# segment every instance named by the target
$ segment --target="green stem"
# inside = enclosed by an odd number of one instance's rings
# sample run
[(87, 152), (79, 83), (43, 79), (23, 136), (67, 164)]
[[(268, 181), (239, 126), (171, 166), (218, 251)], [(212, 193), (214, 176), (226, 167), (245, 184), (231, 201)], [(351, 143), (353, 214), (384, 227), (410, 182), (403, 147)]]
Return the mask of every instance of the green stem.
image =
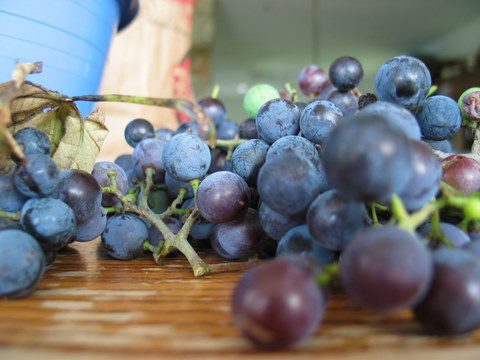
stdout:
[(391, 206), (392, 214), (399, 224), (400, 223), (408, 221), (409, 217), (409, 215), (405, 208), (405, 207), (402, 201), (399, 196), (395, 195), (393, 195), (391, 199)]
[(142, 188), (141, 192), (140, 207), (142, 209), (149, 209), (148, 200), (151, 190), (153, 186), (153, 177), (155, 173), (155, 169), (151, 168), (147, 168), (145, 171), (146, 181), (145, 179), (145, 184), (142, 183), (141, 188)]
[(178, 209), (178, 206), (182, 204), (185, 197), (187, 193), (187, 189), (181, 188), (177, 197), (171, 204), (163, 213), (158, 216), (163, 219), (169, 217), (173, 215), (179, 215), (184, 214), (188, 212), (188, 209)]
[(227, 140), (217, 139), (215, 143), (216, 146), (231, 147), (235, 147), (247, 141), (247, 139), (243, 139), (237, 138), (239, 139), (233, 139)]
[(440, 219), (440, 214), (439, 209), (436, 209), (433, 213), (431, 217), (432, 231), (432, 235), (434, 239), (439, 241), (441, 242), (448, 247), (454, 247), (453, 243), (447, 238), (441, 228)]
[(326, 265), (323, 270), (318, 276), (317, 278), (317, 282), (322, 286), (327, 286), (329, 285), (340, 278), (340, 274), (341, 270), (340, 265), (339, 263), (335, 263), (327, 265)]
[(377, 226), (381, 226), (381, 224), (379, 223), (375, 204), (371, 204), (370, 206), (372, 218), (373, 224), (372, 226), (379, 227)]
[(12, 220), (19, 221), (20, 219), (21, 213), (19, 212), (14, 212), (16, 213), (11, 212), (7, 212), (2, 210), (0, 210), (0, 218), (7, 218)]
[(215, 84), (212, 90), (211, 94), (211, 98), (216, 99), (217, 99), (219, 94), (220, 88), (219, 84)]
[(123, 211), (123, 208), (121, 207), (107, 207), (103, 209), (105, 210), (107, 214), (115, 214), (119, 213)]
[(193, 192), (196, 198), (196, 196), (197, 192), (200, 185), (200, 181), (201, 182), (199, 179), (195, 179), (190, 181), (190, 185), (192, 186)]

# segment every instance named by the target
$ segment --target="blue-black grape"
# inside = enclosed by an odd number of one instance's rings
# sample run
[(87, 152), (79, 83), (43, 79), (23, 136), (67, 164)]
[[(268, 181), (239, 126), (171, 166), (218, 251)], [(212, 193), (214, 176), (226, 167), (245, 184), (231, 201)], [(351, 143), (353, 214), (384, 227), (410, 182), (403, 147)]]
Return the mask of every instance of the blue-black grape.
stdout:
[(442, 177), (442, 169), (441, 164), (429, 146), (420, 141), (410, 141), (410, 150), (413, 156), (411, 165), (412, 171), (412, 176), (403, 189), (399, 191), (399, 195), (408, 210), (413, 211), (420, 209), (434, 198), (440, 189), (440, 184)]
[(192, 134), (200, 137), (200, 127), (198, 123), (194, 121), (190, 121), (182, 124), (177, 128), (174, 134), (174, 136), (179, 134), (186, 133)]
[(428, 292), (422, 301), (414, 310), (415, 316), (428, 333), (440, 335), (456, 335), (466, 333), (480, 327), (480, 286), (480, 262), (477, 257), (463, 250), (443, 248), (434, 253), (433, 259), (434, 267), (433, 280)]
[(329, 72), (329, 78), (331, 82), (338, 90), (343, 91), (348, 91), (353, 89), (357, 87), (364, 75), (362, 66), (360, 62), (355, 58), (348, 56), (344, 56), (337, 59), (330, 65)]
[(315, 167), (320, 161), (320, 157), (316, 148), (314, 144), (308, 140), (303, 137), (299, 136), (289, 135), (290, 136), (285, 136), (279, 139), (272, 144), (268, 150), (266, 157), (266, 161), (270, 161), (281, 156), (286, 153), (295, 154), (296, 156), (310, 160)]
[(455, 151), (453, 147), (451, 142), (448, 140), (442, 140), (438, 141), (434, 140), (424, 139), (423, 141), (429, 145), (433, 150), (436, 150), (441, 151), (445, 153), (454, 153)]
[(159, 183), (163, 183), (165, 176), (165, 167), (163, 161), (163, 153), (166, 144), (164, 141), (157, 139), (145, 139), (136, 146), (132, 156), (132, 161), (137, 179), (141, 180), (145, 180), (145, 170), (152, 167), (155, 171), (153, 178), (154, 182)]
[(364, 118), (361, 112), (350, 120), (339, 124), (332, 132), (326, 143), (323, 156), (328, 183), (340, 192), (347, 198), (366, 202), (379, 201), (403, 189), (412, 175), (411, 163), (412, 159), (408, 141), (404, 134), (390, 125), (381, 118), (372, 115)]
[(249, 118), (240, 123), (239, 128), (239, 134), (240, 138), (245, 139), (257, 139), (258, 137), (258, 133), (257, 131), (255, 119)]
[(343, 92), (337, 90), (332, 92), (328, 97), (327, 100), (332, 103), (339, 108), (344, 116), (346, 117), (350, 116), (356, 112), (358, 108), (358, 100), (357, 96), (352, 93), (351, 91)]
[(207, 172), (210, 166), (211, 160), (210, 150), (205, 142), (197, 136), (187, 133), (176, 135), (169, 141), (165, 144), (163, 154), (163, 163), (168, 174), (177, 180), (182, 181), (188, 181), (202, 178)]
[(126, 140), (129, 145), (134, 148), (143, 140), (148, 138), (152, 138), (155, 136), (154, 131), (153, 125), (148, 121), (144, 119), (135, 119), (129, 122), (125, 129), (124, 134)]
[(58, 194), (58, 198), (67, 204), (74, 212), (77, 223), (82, 223), (92, 216), (101, 206), (102, 198), (102, 193), (97, 181), (91, 174), (81, 170), (66, 170), (61, 173), (60, 178), (60, 182)]
[(191, 198), (194, 196), (193, 189), (190, 183), (188, 182), (184, 182), (176, 180), (167, 173), (165, 176), (165, 184), (167, 188), (168, 194), (168, 195), (171, 199), (175, 199), (178, 195), (181, 188), (182, 189), (188, 190), (184, 198), (186, 199)]
[(214, 223), (221, 223), (231, 221), (242, 216), (247, 209), (250, 201), (250, 190), (247, 184), (241, 177), (234, 173), (225, 171), (222, 171), (211, 174), (204, 179), (199, 186), (196, 199), (197, 205), (201, 215), (208, 221)]
[(18, 167), (14, 177), (14, 183), (18, 190), (27, 197), (44, 197), (52, 195), (56, 193), (59, 183), (59, 174), (57, 166), (54, 162), (48, 155), (40, 154), (35, 154), (33, 155), (27, 155), (27, 163)]
[(424, 138), (438, 141), (442, 140), (446, 140), (452, 137), (460, 128), (462, 124), (462, 118), (460, 110), (457, 103), (452, 99), (446, 96), (439, 95), (427, 98), (421, 105), (416, 115), (419, 124)]
[(258, 212), (252, 209), (248, 209), (244, 215), (230, 222), (215, 225), (211, 237), (211, 244), (213, 249), (221, 256), (226, 259), (247, 259), (259, 253), (267, 237), (260, 224)]
[(272, 238), (278, 241), (291, 229), (305, 223), (305, 219), (304, 216), (289, 216), (282, 213), (277, 212), (271, 209), (263, 202), (262, 202), (259, 209), (259, 216), (262, 227), (267, 234)]
[(464, 249), (465, 250), (471, 253), (479, 259), (480, 259), (480, 233), (476, 232), (478, 233), (470, 233), (469, 236), (472, 241), (467, 244)]
[(28, 198), (18, 191), (14, 184), (14, 180), (12, 176), (6, 175), (0, 175), (0, 210), (11, 212), (16, 212), (20, 211), (23, 205), (27, 200)]
[(34, 128), (24, 128), (15, 133), (14, 137), (17, 143), (22, 146), (24, 155), (30, 155), (37, 154), (50, 155), (51, 148), (51, 144), (49, 139), (47, 135), (42, 131), (38, 129)]
[[(471, 241), (469, 235), (465, 232), (456, 226), (450, 223), (440, 222), (440, 228), (443, 233), (448, 240), (457, 248), (461, 248), (468, 245)], [(421, 236), (430, 238), (432, 235), (432, 225), (430, 222), (418, 229), (418, 232)], [(435, 247), (441, 244), (431, 244)]]
[(256, 117), (256, 124), (259, 137), (260, 138), (271, 144), (283, 136), (299, 134), (299, 120), (300, 112), (297, 106), (293, 103), (287, 100), (281, 99), (274, 99), (265, 103), (259, 110)]
[(321, 191), (326, 189), (327, 185), (324, 178), (312, 162), (304, 158), (300, 158), (294, 154), (286, 153), (270, 161), (267, 161), (260, 170), (257, 183), (258, 192), (265, 203), (268, 207), (282, 214), (289, 215), (297, 215), (307, 210), (313, 200)]
[(107, 215), (105, 209), (102, 207), (100, 207), (87, 219), (83, 223), (77, 224), (75, 236), (75, 240), (81, 242), (86, 242), (94, 240), (102, 234), (105, 229), (107, 221)]
[(307, 139), (317, 144), (322, 145), (332, 130), (343, 117), (342, 111), (334, 104), (326, 100), (315, 100), (306, 106), (300, 116), (300, 128), (303, 136)]
[(233, 172), (237, 174), (245, 180), (247, 184), (255, 186), (257, 181), (258, 173), (261, 167), (265, 162), (268, 150), (270, 146), (264, 141), (259, 139), (252, 139), (238, 146), (233, 153), (232, 158), (232, 162)]
[(115, 215), (108, 219), (106, 227), (102, 235), (102, 243), (108, 255), (116, 259), (125, 260), (136, 258), (143, 254), (143, 243), (149, 240), (149, 234), (147, 226), (145, 222), (137, 216), (132, 214), (118, 214), (120, 215)]
[(390, 124), (391, 126), (400, 130), (411, 140), (421, 140), (421, 134), (420, 127), (414, 115), (406, 109), (396, 104), (382, 101), (378, 101), (367, 106), (360, 111), (364, 116), (371, 115), (377, 116), (382, 118)]
[(376, 93), (380, 100), (398, 104), (408, 109), (413, 110), (425, 100), (431, 87), (431, 76), (426, 66), (418, 59), (408, 56), (399, 56), (391, 59), (384, 64), (379, 70), (376, 75), (375, 81)]
[(18, 230), (2, 230), (0, 233), (0, 262), (1, 266), (0, 277), (0, 298), (19, 298), (24, 297), (32, 293), (43, 275), (45, 260), (44, 254), (38, 242), (28, 233)]
[(317, 329), (322, 321), (326, 306), (326, 300), (325, 296), (317, 284), (313, 273), (285, 256), (261, 264), (247, 271), (238, 283), (234, 291), (232, 307), (235, 323), (244, 336), (258, 346), (266, 348), (281, 348), (289, 346), (302, 340), (313, 334)]
[(432, 264), (431, 255), (419, 239), (407, 232), (392, 226), (388, 225), (380, 228), (372, 228), (358, 233), (346, 248), (341, 257), (341, 276), (344, 289), (354, 302), (363, 307), (385, 312), (410, 308), (422, 300), (428, 290), (432, 276)]
[[(95, 164), (91, 173), (98, 183), (100, 187), (106, 187), (111, 186), (112, 183), (108, 175), (108, 174), (112, 172), (116, 174), (116, 178), (115, 179), (117, 187), (120, 193), (124, 195), (128, 192), (128, 179), (126, 174), (122, 168), (118, 165), (112, 162), (103, 161)], [(103, 193), (102, 198), (102, 205), (106, 207), (114, 206), (118, 200), (113, 194), (107, 193)]]
[(114, 162), (123, 169), (126, 173), (133, 170), (134, 168), (132, 160), (132, 155), (130, 154), (123, 154), (125, 155), (120, 155), (120, 156), (116, 158)]
[(278, 244), (276, 255), (298, 255), (311, 258), (320, 264), (324, 265), (332, 263), (337, 260), (337, 254), (333, 251), (327, 249), (323, 246), (311, 236), (306, 225), (300, 225), (302, 226), (295, 227), (288, 231), (281, 239)]
[(73, 210), (66, 204), (58, 199), (47, 198), (28, 200), (22, 208), (20, 222), (23, 228), (35, 237), (43, 249), (48, 250), (57, 250), (67, 245), (74, 236), (76, 231), (76, 222)]
[(155, 131), (155, 138), (165, 142), (169, 141), (174, 135), (174, 131), (170, 129), (166, 128), (162, 128)]
[(232, 163), (231, 159), (227, 159), (227, 153), (222, 149), (219, 149), (212, 151), (212, 157), (210, 165), (208, 172), (208, 174), (210, 174), (221, 171), (232, 171)]
[(343, 250), (357, 233), (365, 228), (365, 219), (366, 213), (365, 208), (362, 203), (346, 199), (338, 192), (334, 190), (330, 190), (318, 196), (311, 204), (307, 214), (307, 223), (310, 234), (325, 248), (337, 251)]
[(216, 134), (217, 139), (229, 140), (239, 136), (239, 128), (238, 124), (232, 121), (224, 121), (218, 126)]
[(213, 121), (218, 129), (222, 122), (226, 120), (226, 110), (224, 104), (220, 100), (211, 97), (207, 97), (199, 101), (198, 104)]

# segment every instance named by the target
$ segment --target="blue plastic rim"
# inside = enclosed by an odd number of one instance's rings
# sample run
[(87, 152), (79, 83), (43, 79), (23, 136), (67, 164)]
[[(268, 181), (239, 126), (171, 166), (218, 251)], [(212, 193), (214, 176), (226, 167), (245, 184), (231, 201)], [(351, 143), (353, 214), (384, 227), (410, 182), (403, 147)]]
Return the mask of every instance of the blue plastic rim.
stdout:
[[(69, 96), (97, 94), (111, 41), (121, 20), (121, 3), (117, 0), (0, 0), (0, 83), (11, 80), (11, 74), (16, 61), (25, 62), (43, 61), (43, 73), (31, 76), (29, 80)], [(77, 104), (84, 117), (92, 111), (94, 104), (81, 102)]]

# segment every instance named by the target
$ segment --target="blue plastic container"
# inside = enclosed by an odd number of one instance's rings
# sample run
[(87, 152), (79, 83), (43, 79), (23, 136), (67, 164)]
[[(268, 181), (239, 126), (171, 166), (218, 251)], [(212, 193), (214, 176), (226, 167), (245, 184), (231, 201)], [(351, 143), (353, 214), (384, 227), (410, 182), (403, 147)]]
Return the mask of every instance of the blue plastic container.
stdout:
[[(70, 96), (96, 94), (100, 83), (111, 40), (118, 28), (126, 26), (134, 17), (138, 8), (138, 1), (113, 0), (0, 0), (0, 83), (10, 80), (16, 61), (25, 62), (43, 61), (43, 73), (31, 76), (29, 80)], [(86, 115), (92, 110), (94, 103), (78, 103), (82, 115)]]

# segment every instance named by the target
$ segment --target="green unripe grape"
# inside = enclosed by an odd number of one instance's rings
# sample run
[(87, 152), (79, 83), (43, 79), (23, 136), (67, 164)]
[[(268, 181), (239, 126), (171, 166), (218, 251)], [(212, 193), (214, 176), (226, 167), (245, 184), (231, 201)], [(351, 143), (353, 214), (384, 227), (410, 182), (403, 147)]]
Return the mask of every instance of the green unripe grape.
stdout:
[(468, 119), (476, 121), (479, 121), (478, 114), (470, 114), (465, 111), (470, 109), (467, 108), (466, 110), (465, 105), (463, 102), (465, 96), (470, 94), (474, 92), (480, 92), (480, 87), (474, 87), (464, 91), (459, 98), (458, 103), (458, 105), (461, 111), (462, 116), (464, 119)]
[(469, 198), (466, 203), (464, 209), (464, 213), (465, 217), (471, 220), (480, 220), (480, 199), (474, 198)]
[(280, 97), (280, 95), (276, 88), (270, 85), (266, 84), (257, 84), (250, 88), (245, 94), (243, 103), (246, 114), (251, 118), (255, 118), (260, 107), (265, 103), (270, 100), (275, 99)]

